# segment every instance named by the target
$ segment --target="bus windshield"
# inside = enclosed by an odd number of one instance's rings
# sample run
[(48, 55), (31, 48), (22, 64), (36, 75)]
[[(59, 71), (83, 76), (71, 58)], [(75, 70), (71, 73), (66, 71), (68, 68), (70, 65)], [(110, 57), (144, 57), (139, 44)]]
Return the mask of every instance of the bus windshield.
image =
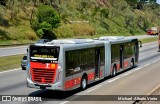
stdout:
[(31, 61), (58, 61), (59, 53), (60, 48), (59, 47), (55, 47), (51, 46), (53, 47), (50, 47), (46, 46), (48, 47), (44, 46), (31, 46), (30, 49), (30, 55)]

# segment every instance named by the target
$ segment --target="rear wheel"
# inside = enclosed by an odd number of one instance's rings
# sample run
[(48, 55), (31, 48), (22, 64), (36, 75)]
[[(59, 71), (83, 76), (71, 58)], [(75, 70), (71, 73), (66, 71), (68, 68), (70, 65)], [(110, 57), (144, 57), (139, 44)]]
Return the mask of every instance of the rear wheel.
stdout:
[(83, 76), (81, 82), (81, 89), (84, 90), (87, 88), (87, 77), (85, 76)]
[(117, 69), (115, 64), (112, 70), (112, 75), (113, 77), (116, 76), (117, 72)]
[(130, 66), (132, 69), (134, 66), (134, 60), (132, 59)]

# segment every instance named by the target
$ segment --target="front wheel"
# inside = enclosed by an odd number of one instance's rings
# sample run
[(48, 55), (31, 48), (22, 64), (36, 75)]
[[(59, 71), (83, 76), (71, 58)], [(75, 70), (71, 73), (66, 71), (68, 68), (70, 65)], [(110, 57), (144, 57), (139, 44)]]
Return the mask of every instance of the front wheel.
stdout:
[(87, 80), (86, 76), (83, 76), (81, 82), (81, 89), (84, 90), (87, 88)]

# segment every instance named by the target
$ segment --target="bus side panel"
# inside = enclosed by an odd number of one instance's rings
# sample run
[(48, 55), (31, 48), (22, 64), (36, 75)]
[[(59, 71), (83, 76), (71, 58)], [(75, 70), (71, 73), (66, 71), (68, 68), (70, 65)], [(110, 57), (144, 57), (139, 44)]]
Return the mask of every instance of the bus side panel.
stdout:
[(124, 59), (124, 69), (126, 69), (130, 68), (131, 63), (132, 59), (132, 57)]
[(111, 69), (110, 71), (111, 65), (111, 44), (109, 43), (105, 43), (105, 68), (104, 73), (105, 75), (104, 76), (106, 77), (111, 75)]

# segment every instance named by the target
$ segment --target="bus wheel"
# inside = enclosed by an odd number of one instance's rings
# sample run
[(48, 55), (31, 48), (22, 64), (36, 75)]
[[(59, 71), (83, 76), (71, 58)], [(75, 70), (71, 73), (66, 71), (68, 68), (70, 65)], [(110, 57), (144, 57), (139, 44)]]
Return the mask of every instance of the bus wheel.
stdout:
[(134, 60), (132, 59), (130, 66), (132, 69), (134, 66)]
[(112, 71), (112, 75), (113, 77), (116, 76), (117, 72), (117, 69), (115, 64)]
[(83, 76), (81, 82), (81, 89), (84, 90), (86, 89), (87, 85), (87, 77), (85, 76)]

